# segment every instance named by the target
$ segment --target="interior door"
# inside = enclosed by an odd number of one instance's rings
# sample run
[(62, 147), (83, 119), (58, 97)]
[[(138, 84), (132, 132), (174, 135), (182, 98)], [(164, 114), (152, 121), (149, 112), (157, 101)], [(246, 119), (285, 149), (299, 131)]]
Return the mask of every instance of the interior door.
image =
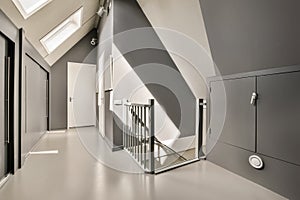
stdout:
[(6, 138), (5, 117), (5, 70), (6, 60), (5, 58), (7, 54), (6, 46), (7, 46), (6, 40), (0, 34), (0, 180), (6, 175), (7, 167), (7, 145)]
[(47, 81), (48, 77), (48, 73), (32, 58), (26, 55), (24, 60), (25, 64), (25, 99), (26, 103), (25, 110), (26, 119), (25, 126), (25, 133), (23, 137), (23, 144), (22, 149), (25, 154), (29, 152), (35, 144), (36, 144), (43, 134), (45, 134), (48, 128), (48, 115), (47, 117), (48, 111), (48, 85)]
[(75, 63), (69, 62), (68, 65), (68, 128), (72, 127), (76, 127), (95, 126), (96, 124), (96, 66), (91, 64)]
[(13, 85), (14, 79), (13, 80), (14, 70), (14, 64), (13, 56), (12, 52), (14, 51), (14, 47), (12, 42), (5, 38), (4, 36), (0, 35), (0, 180), (5, 177), (8, 173), (12, 172), (14, 168), (14, 154), (13, 150), (14, 144), (13, 146), (14, 141), (13, 136), (13, 99), (14, 89)]

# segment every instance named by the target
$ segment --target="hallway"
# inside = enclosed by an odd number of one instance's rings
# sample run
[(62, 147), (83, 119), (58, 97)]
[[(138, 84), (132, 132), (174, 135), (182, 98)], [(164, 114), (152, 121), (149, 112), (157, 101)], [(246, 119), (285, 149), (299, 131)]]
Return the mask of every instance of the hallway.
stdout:
[(78, 135), (75, 130), (71, 130), (65, 133), (49, 133), (45, 135), (37, 146), (35, 151), (58, 150), (59, 154), (37, 155), (30, 155), (27, 159), (23, 168), (15, 173), (0, 191), (1, 200), (84, 200), (94, 200), (98, 199), (113, 200), (121, 199), (126, 200), (163, 199), (161, 200), (170, 199), (177, 200), (186, 199), (190, 200), (197, 199), (220, 199), (267, 200), (265, 199), (279, 200), (284, 198), (258, 185), (232, 173), (207, 161), (202, 161), (164, 173), (155, 176), (151, 175), (126, 173), (117, 171), (106, 166), (95, 160), (86, 150), (82, 145)]

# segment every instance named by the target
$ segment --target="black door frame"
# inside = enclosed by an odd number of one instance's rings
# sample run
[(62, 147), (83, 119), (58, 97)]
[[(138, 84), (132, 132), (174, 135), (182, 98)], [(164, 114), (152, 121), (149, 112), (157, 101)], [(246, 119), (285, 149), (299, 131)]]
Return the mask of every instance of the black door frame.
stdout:
[(5, 102), (5, 137), (7, 148), (7, 152), (6, 175), (11, 173), (12, 175), (14, 172), (14, 140), (15, 142), (14, 133), (14, 99), (14, 88), (15, 76), (14, 78), (15, 72), (15, 43), (9, 39), (6, 35), (1, 32), (0, 31), (0, 35), (7, 41), (8, 45), (7, 54), (5, 60), (5, 90), (4, 88), (5, 95), (5, 99), (9, 100)]

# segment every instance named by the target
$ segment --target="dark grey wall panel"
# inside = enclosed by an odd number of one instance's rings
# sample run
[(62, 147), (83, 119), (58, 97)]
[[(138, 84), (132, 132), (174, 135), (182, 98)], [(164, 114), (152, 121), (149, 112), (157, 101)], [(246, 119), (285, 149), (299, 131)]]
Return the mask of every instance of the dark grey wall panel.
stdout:
[(13, 141), (14, 139), (14, 170), (16, 171), (19, 165), (18, 164), (21, 159), (19, 159), (18, 154), (20, 150), (19, 145), (20, 140), (19, 139), (19, 133), (22, 132), (23, 134), (23, 129), (19, 126), (21, 126), (19, 122), (21, 112), (20, 111), (19, 106), (20, 106), (19, 102), (21, 97), (20, 97), (19, 93), (21, 89), (22, 88), (19, 88), (20, 85), (19, 78), (18, 78), (21, 72), (20, 67), (20, 45), (21, 45), (19, 30), (7, 17), (0, 9), (0, 32), (10, 39), (14, 44), (14, 74), (16, 78), (14, 80), (14, 100), (13, 98), (14, 106), (14, 114), (13, 118), (14, 122), (14, 131), (13, 129), (14, 136)]
[(114, 115), (114, 112), (110, 110), (110, 99), (112, 90), (108, 91), (105, 91), (105, 134), (106, 140), (113, 151), (122, 146), (123, 142), (123, 130), (119, 127), (122, 123), (121, 121), (115, 113)]
[(218, 112), (222, 111), (222, 109), (218, 109), (218, 106), (223, 105), (219, 101), (224, 98), (220, 96), (224, 94), (220, 92), (223, 85), (221, 81), (213, 82), (211, 84), (211, 92), (212, 90), (211, 99), (212, 114), (211, 123), (211, 131), (213, 135), (220, 130), (222, 130), (219, 140), (223, 142), (243, 148), (251, 151), (255, 151), (255, 114), (256, 110), (255, 106), (250, 104), (250, 100), (252, 93), (256, 90), (255, 85), (255, 77), (250, 77), (248, 78), (228, 80), (224, 81), (224, 83), (226, 94), (226, 115), (224, 125), (223, 127), (218, 127), (223, 125), (221, 122), (215, 122), (213, 121), (219, 118), (213, 117), (219, 114)]
[[(248, 157), (253, 154), (252, 152), (236, 147), (226, 144), (219, 142), (215, 147), (212, 152), (210, 152), (208, 156), (208, 160), (215, 163), (220, 166), (233, 172), (244, 177), (280, 194), (290, 199), (295, 200), (300, 199), (300, 192), (299, 188), (300, 182), (300, 167), (295, 165), (284, 162), (265, 156), (258, 154), (264, 161), (265, 166), (263, 170), (257, 170), (251, 167), (248, 163)], [(253, 199), (255, 199), (255, 194), (253, 194)]]
[(111, 145), (112, 145), (114, 140), (113, 133), (113, 116), (112, 112), (109, 108), (110, 98), (111, 91), (106, 91), (105, 94), (105, 125), (105, 137), (109, 140), (110, 144)]
[(300, 6), (299, 1), (293, 0), (266, 0), (262, 1), (258, 0), (228, 0), (224, 1), (214, 0), (200, 0), (204, 20), (207, 30), (208, 37), (213, 59), (223, 75), (277, 67), (296, 64), (299, 64), (300, 60), (299, 54), (300, 50), (299, 24), (300, 11), (299, 13)]
[[(143, 83), (153, 83), (153, 80), (158, 81), (153, 84), (145, 85), (160, 105), (165, 108), (169, 108), (171, 105), (175, 106), (171, 109), (166, 109), (166, 113), (168, 116), (179, 129), (181, 133), (181, 137), (189, 136), (195, 134), (195, 98), (187, 84), (181, 75), (178, 77), (172, 77), (172, 75), (162, 77), (159, 72), (154, 70), (162, 66), (172, 69), (180, 73), (176, 65), (173, 61), (169, 54), (152, 27), (149, 21), (138, 4), (136, 0), (115, 0), (113, 6), (114, 22), (113, 26), (114, 36), (114, 43), (118, 49), (139, 77)], [(165, 93), (164, 92), (159, 85), (166, 80), (172, 80), (172, 78), (177, 81), (173, 81), (177, 91), (172, 91), (178, 99), (174, 98), (169, 98), (169, 92)], [(121, 36), (124, 32), (138, 29), (140, 28), (147, 28), (147, 30), (139, 31), (134, 34), (125, 34), (125, 37)], [(184, 99), (184, 102), (180, 102), (181, 107), (177, 106), (180, 99)], [(143, 71), (137, 68), (143, 64)], [(176, 119), (181, 116), (181, 121)], [(116, 91), (114, 95), (118, 95)], [(163, 85), (165, 87), (169, 86)]]
[(0, 35), (0, 180), (6, 175), (7, 161), (7, 145), (5, 139), (6, 139), (5, 120), (5, 59), (7, 48), (6, 50), (7, 44), (6, 39)]
[(97, 56), (95, 46), (90, 45), (90, 42), (93, 37), (97, 37), (96, 30), (93, 30), (89, 33), (82, 39), (73, 47), (61, 58), (51, 67), (51, 125), (51, 129), (65, 129), (67, 126), (67, 62), (76, 62), (81, 63), (96, 64), (96, 58)]
[(21, 155), (22, 165), (24, 162), (26, 154), (30, 151), (42, 136), (46, 133), (47, 129), (48, 118), (46, 116), (45, 112), (48, 108), (47, 109), (48, 105), (45, 99), (48, 91), (46, 87), (47, 76), (51, 77), (50, 74), (50, 67), (43, 58), (33, 46), (25, 37), (23, 34), (22, 39), (22, 89), (22, 128), (21, 143), (22, 141)]
[(48, 81), (48, 74), (46, 71), (42, 70), (40, 72), (39, 95), (40, 93), (40, 106), (39, 104), (40, 112), (41, 130), (46, 132), (48, 129), (48, 112), (49, 104), (48, 95), (49, 88)]
[(122, 121), (114, 112), (113, 117), (113, 134), (114, 132), (113, 137), (113, 143), (114, 147), (113, 150), (117, 150), (120, 149), (120, 148), (123, 144), (123, 127), (120, 127), (121, 124), (122, 126)]
[(300, 142), (300, 90), (296, 88), (300, 87), (300, 72), (288, 73), (275, 75), (263, 76), (257, 78), (259, 100), (257, 106), (257, 148), (258, 152), (269, 156), (283, 160), (300, 165), (300, 156), (299, 152)]
[[(300, 183), (299, 148), (300, 143), (299, 132), (300, 109), (299, 105), (300, 99), (300, 93), (296, 88), (300, 83), (300, 68), (296, 66), (293, 66), (280, 69), (272, 69), (242, 74), (236, 74), (232, 76), (226, 76), (225, 85), (227, 98), (227, 114), (234, 115), (226, 128), (226, 121), (221, 137), (212, 151), (208, 154), (207, 159), (229, 170), (253, 181), (291, 199), (300, 199), (300, 193), (298, 187)], [(246, 130), (249, 125), (253, 126), (253, 121), (248, 124), (241, 124), (241, 119), (247, 119), (247, 110), (239, 104), (239, 99), (245, 98), (247, 104), (250, 105), (249, 99), (253, 90), (255, 90), (254, 80), (256, 79), (256, 88), (258, 95), (256, 110), (256, 136), (254, 140), (258, 149), (248, 149), (243, 147), (243, 141), (236, 140), (232, 142), (235, 138), (228, 140), (228, 136), (225, 132), (230, 131), (231, 136), (238, 135)], [(217, 123), (213, 123), (219, 111), (223, 109), (219, 101), (214, 102), (213, 97), (219, 99), (215, 93), (220, 93), (221, 83), (218, 79), (211, 79), (211, 114), (216, 114), (212, 116), (210, 124), (212, 131)], [(259, 155), (264, 160), (264, 168), (261, 170), (257, 170), (251, 167), (248, 163), (248, 157), (253, 154)], [(237, 110), (232, 110), (228, 104), (231, 100), (234, 106), (241, 107)], [(250, 93), (247, 101), (246, 99), (247, 93)], [(235, 98), (230, 100), (231, 96)]]
[(36, 61), (26, 55), (24, 59), (25, 77), (25, 120), (25, 132), (22, 136), (22, 155), (26, 155), (34, 146), (42, 136), (46, 133), (47, 129), (47, 119), (48, 121), (47, 114), (48, 104), (46, 99), (47, 97), (47, 85), (48, 75), (46, 71), (42, 69), (40, 65), (36, 63)]

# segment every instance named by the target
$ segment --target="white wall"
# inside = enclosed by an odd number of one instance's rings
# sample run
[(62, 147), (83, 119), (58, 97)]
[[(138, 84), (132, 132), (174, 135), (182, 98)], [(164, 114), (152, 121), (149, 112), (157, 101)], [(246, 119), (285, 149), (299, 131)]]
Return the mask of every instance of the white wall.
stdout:
[[(132, 102), (146, 104), (148, 99), (156, 99), (154, 97), (123, 56), (115, 45), (113, 45), (114, 69), (113, 83), (114, 93), (114, 100), (120, 100), (124, 98)], [(180, 135), (180, 132), (165, 112), (162, 106), (155, 101), (154, 110), (155, 108), (155, 135), (159, 140), (175, 150), (179, 152), (188, 149), (196, 147), (194, 141), (195, 137), (194, 136), (184, 137), (179, 139)], [(118, 105), (114, 105), (113, 108), (114, 113), (125, 123), (124, 119), (122, 106)]]
[[(201, 98), (207, 97), (205, 85), (203, 78), (214, 75), (214, 70), (213, 63), (211, 60), (211, 54), (201, 10), (199, 1), (197, 0), (151, 0), (152, 1), (144, 0), (137, 0), (143, 11), (154, 28), (157, 28), (156, 32), (164, 45), (169, 52), (173, 60), (182, 74), (187, 83), (196, 97)], [(193, 47), (193, 45), (198, 45), (198, 47)]]
[(97, 79), (98, 101), (98, 106), (99, 114), (98, 123), (99, 131), (103, 137), (109, 135), (113, 135), (113, 133), (105, 133), (105, 103), (110, 103), (105, 101), (105, 90), (112, 88), (111, 81), (112, 83), (111, 76), (109, 66), (110, 61), (110, 57), (112, 53), (113, 31), (113, 10), (111, 9), (109, 13), (104, 15), (99, 19), (101, 20), (99, 24), (98, 31), (98, 38), (97, 55)]
[[(198, 98), (207, 98), (206, 85), (202, 78), (214, 75), (213, 66), (207, 38), (200, 7), (199, 2), (195, 0), (191, 1), (166, 0), (162, 1), (154, 0), (149, 1), (139, 0), (138, 2), (153, 27), (162, 27), (163, 29), (156, 30), (157, 34), (173, 60), (179, 69), (181, 74), (191, 89), (194, 95)], [(113, 100), (120, 100), (125, 98), (133, 102), (146, 103), (145, 101), (154, 97), (144, 84), (139, 78), (125, 58), (121, 54), (117, 46), (113, 45), (112, 52), (114, 60), (113, 85)], [(155, 105), (156, 113), (155, 117), (156, 121), (156, 136), (161, 140), (167, 142), (170, 146), (175, 148), (180, 133), (177, 128), (165, 113), (160, 105)], [(114, 113), (121, 119), (123, 119), (122, 106), (114, 105), (113, 108)], [(193, 145), (193, 137), (187, 141), (187, 146)], [(109, 78), (105, 72), (105, 80), (106, 86)], [(172, 70), (162, 69), (171, 73), (176, 73)], [(100, 34), (103, 38), (105, 34)], [(102, 54), (98, 54), (99, 59)], [(175, 77), (179, 75), (171, 74)], [(103, 27), (106, 29), (104, 23)], [(100, 37), (100, 44), (102, 40)]]

